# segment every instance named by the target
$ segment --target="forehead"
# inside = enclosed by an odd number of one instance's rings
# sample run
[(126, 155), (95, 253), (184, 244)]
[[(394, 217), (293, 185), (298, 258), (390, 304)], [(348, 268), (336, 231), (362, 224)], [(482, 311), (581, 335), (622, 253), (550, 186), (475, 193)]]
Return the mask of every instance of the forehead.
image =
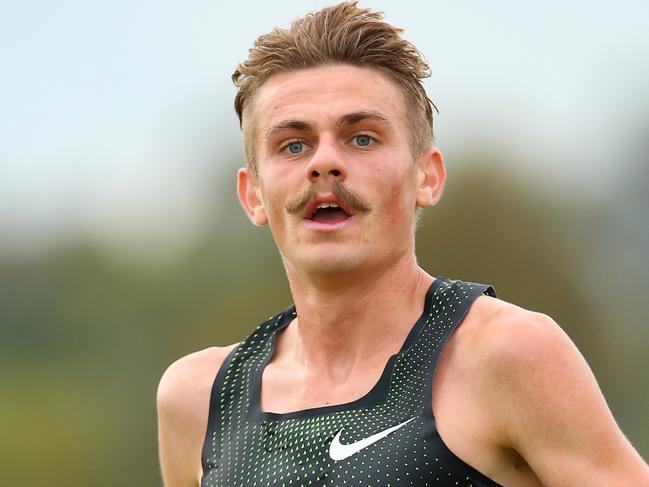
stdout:
[(348, 113), (367, 111), (380, 113), (396, 127), (406, 131), (407, 120), (404, 96), (399, 87), (385, 74), (375, 69), (345, 65), (329, 65), (274, 75), (261, 87), (256, 97), (251, 121), (257, 134), (262, 134), (276, 121), (286, 119), (302, 120), (323, 130)]

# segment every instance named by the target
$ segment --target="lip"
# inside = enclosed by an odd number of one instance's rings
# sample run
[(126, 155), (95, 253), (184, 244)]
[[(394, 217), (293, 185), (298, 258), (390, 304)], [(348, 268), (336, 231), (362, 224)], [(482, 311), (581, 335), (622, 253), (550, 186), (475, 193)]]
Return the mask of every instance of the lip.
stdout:
[(320, 233), (334, 233), (340, 231), (344, 229), (352, 223), (355, 218), (354, 215), (350, 215), (349, 217), (344, 220), (340, 222), (332, 223), (320, 222), (316, 221), (306, 218), (305, 217), (303, 221), (306, 227), (310, 230)]
[(304, 219), (312, 222), (311, 218), (320, 204), (333, 203), (337, 205), (349, 216), (346, 221), (353, 216), (353, 214), (350, 209), (333, 194), (329, 193), (330, 194), (321, 195), (316, 197), (309, 203), (305, 209), (304, 214)]

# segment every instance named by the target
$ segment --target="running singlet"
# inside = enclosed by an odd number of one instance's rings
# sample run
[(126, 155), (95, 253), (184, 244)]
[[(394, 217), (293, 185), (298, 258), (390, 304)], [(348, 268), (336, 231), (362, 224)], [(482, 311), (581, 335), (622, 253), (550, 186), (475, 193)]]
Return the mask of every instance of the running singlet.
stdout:
[(495, 290), (490, 286), (442, 278), (435, 279), (427, 293), (423, 313), (412, 328), (399, 353), (390, 357), (379, 381), (364, 397), (349, 403), (282, 414), (261, 411), (260, 399), (262, 373), (273, 353), (275, 336), (297, 315), (294, 306), (263, 323), (229, 355), (216, 376), (211, 393), (207, 432), (202, 452), (203, 475), (200, 487), (381, 487), (428, 486), (494, 487), (499, 485), (461, 460), (450, 451), (437, 432), (432, 410), (432, 391), (433, 375), (443, 346), (477, 297), (484, 293), (495, 297)]

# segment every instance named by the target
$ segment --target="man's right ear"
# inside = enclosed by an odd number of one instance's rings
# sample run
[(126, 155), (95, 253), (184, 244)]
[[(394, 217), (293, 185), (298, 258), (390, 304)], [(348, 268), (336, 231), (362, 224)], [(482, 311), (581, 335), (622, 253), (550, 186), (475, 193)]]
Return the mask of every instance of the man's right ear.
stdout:
[(238, 197), (241, 204), (246, 213), (253, 224), (259, 226), (265, 225), (269, 222), (264, 205), (260, 186), (256, 175), (248, 168), (240, 168), (238, 172)]

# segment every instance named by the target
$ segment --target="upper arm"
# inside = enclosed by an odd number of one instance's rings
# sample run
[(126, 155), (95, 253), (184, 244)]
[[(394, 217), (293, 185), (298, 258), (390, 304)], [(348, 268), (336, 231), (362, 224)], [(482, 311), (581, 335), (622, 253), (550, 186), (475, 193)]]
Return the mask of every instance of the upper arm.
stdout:
[(494, 343), (492, 359), (486, 372), (493, 391), (489, 399), (497, 416), (505, 443), (522, 455), (544, 485), (649, 485), (649, 469), (619, 429), (585, 360), (572, 342), (553, 320), (542, 314), (520, 310), (509, 313), (497, 327), (505, 331)]
[(223, 348), (211, 348), (191, 354), (178, 360), (169, 366), (162, 376), (157, 391), (158, 432), (160, 464), (165, 487), (195, 487), (199, 485), (202, 471), (201, 464), (201, 452), (206, 431), (211, 390), (214, 379), (227, 354), (234, 346)]

